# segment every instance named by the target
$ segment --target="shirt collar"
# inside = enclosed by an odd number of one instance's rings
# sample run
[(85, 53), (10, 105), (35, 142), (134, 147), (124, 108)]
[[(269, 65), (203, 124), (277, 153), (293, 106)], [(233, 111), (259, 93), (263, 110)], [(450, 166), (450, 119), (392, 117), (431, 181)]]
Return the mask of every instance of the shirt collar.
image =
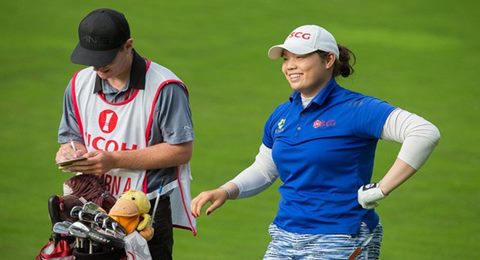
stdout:
[[(312, 99), (311, 103), (315, 103), (319, 106), (321, 106), (326, 100), (331, 93), (338, 85), (335, 80), (336, 79), (332, 78), (327, 83), (317, 95)], [(289, 97), (290, 102), (294, 102), (292, 101), (299, 102), (301, 105), (301, 94), (297, 91), (296, 91), (291, 94), (290, 99)]]
[[(132, 65), (130, 73), (130, 77), (129, 81), (128, 88), (141, 89), (145, 89), (146, 62), (133, 48), (133, 56)], [(97, 74), (96, 77), (94, 91), (92, 92), (96, 93), (102, 90), (102, 80)]]

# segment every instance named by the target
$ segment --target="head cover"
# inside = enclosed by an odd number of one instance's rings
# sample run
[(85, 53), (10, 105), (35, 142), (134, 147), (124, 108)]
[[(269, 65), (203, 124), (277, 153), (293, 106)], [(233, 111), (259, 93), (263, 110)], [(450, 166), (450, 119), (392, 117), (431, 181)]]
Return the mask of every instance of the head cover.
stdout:
[(295, 29), (290, 33), (286, 39), (283, 44), (276, 45), (270, 48), (268, 52), (268, 56), (272, 59), (276, 59), (282, 56), (282, 52), (285, 50), (298, 55), (302, 55), (314, 52), (318, 50), (334, 53), (338, 60), (339, 56), (339, 51), (338, 46), (335, 39), (332, 34), (323, 28), (319, 26), (315, 25), (304, 25)]
[(111, 9), (101, 8), (103, 9), (97, 9), (88, 14), (80, 23), (78, 30), (79, 41), (71, 56), (71, 61), (74, 63), (101, 67), (110, 64), (114, 59), (122, 46), (130, 37), (130, 31), (128, 23), (124, 15), (121, 13)]

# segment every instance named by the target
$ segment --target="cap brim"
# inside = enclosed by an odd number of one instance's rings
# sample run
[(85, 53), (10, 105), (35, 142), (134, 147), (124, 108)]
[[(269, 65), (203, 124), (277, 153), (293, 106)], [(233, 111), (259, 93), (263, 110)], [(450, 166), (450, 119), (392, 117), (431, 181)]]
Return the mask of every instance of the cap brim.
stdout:
[(105, 66), (111, 63), (114, 59), (119, 51), (120, 47), (115, 49), (110, 50), (98, 51), (91, 50), (84, 48), (78, 43), (71, 55), (71, 60), (73, 63), (91, 66), (95, 66), (100, 67)]
[(271, 47), (268, 52), (268, 57), (273, 60), (277, 59), (281, 57), (284, 50), (286, 50), (297, 55), (302, 55), (314, 52), (317, 50), (312, 48), (301, 46), (290, 46), (283, 44), (279, 44), (281, 45), (276, 45)]

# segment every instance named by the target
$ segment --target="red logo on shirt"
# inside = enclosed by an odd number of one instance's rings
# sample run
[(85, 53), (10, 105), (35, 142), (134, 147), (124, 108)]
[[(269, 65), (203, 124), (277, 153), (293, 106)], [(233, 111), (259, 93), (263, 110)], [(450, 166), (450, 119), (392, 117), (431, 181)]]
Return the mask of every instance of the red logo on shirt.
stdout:
[(326, 127), (331, 127), (336, 125), (336, 120), (330, 120), (326, 121), (320, 120), (315, 120), (313, 124), (313, 128)]
[(117, 115), (114, 111), (110, 110), (105, 110), (100, 113), (98, 121), (99, 125), (99, 127), (103, 133), (110, 133), (116, 128), (118, 120), (118, 116)]

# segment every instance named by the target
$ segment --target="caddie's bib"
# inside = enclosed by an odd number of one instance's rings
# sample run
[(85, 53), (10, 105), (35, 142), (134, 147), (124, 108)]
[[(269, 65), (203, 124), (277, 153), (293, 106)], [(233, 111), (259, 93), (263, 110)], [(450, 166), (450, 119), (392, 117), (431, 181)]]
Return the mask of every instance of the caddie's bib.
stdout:
[[(72, 85), (72, 97), (74, 104), (74, 109), (79, 119), (79, 126), (83, 136), (86, 148), (89, 152), (97, 150), (107, 151), (132, 150), (145, 148), (148, 142), (154, 109), (154, 105), (160, 90), (164, 85), (174, 82), (182, 84), (180, 80), (169, 70), (157, 64), (147, 61), (147, 68), (145, 89), (135, 89), (127, 99), (121, 102), (114, 103), (107, 101), (101, 92), (93, 94), (96, 77), (96, 72), (90, 67), (80, 71), (74, 77)], [(146, 187), (145, 170), (119, 169), (114, 169), (103, 175), (105, 180), (109, 187), (109, 191), (117, 198), (124, 192), (132, 189), (141, 190), (146, 193)], [(156, 73), (151, 73), (152, 69)]]

